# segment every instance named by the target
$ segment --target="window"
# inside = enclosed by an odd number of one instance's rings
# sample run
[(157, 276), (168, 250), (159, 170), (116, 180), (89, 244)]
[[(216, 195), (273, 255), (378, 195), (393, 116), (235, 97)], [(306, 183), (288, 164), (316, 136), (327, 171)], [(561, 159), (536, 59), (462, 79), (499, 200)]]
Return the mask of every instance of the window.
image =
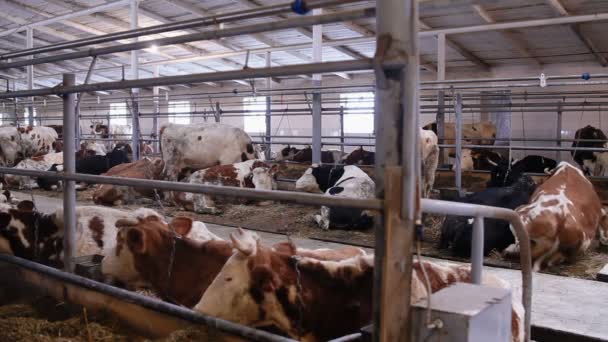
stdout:
[[(26, 106), (24, 109), (23, 107), (23, 117), (26, 125), (29, 125), (30, 119), (30, 111), (29, 111)], [(36, 107), (32, 107), (34, 111), (34, 117), (33, 122), (32, 120), (34, 126), (38, 126), (38, 122), (36, 120), (37, 115), (38, 117), (38, 112), (36, 111)], [(0, 120), (2, 117), (0, 113), (0, 115)]]
[(356, 93), (352, 93), (340, 94), (340, 102), (344, 109), (344, 132), (354, 134), (374, 134), (374, 94), (371, 92), (358, 92)]
[(127, 107), (126, 103), (111, 103), (110, 106), (110, 125), (127, 125)]
[(169, 108), (169, 122), (179, 124), (189, 124), (191, 120), (190, 115), (190, 105), (189, 101), (169, 101), (168, 110)]
[(265, 133), (266, 127), (265, 121), (266, 107), (266, 97), (247, 97), (243, 99), (244, 110), (246, 115), (248, 115), (244, 117), (244, 130), (249, 133)]

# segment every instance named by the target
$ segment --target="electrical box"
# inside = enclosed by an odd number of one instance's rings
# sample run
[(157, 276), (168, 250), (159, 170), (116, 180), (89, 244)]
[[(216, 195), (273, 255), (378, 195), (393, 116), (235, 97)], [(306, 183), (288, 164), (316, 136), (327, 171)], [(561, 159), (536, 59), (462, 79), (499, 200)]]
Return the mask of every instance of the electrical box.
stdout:
[(432, 329), (427, 326), (427, 300), (422, 300), (412, 305), (413, 331), (413, 341), (420, 342), (507, 342), (511, 341), (511, 327), (512, 309), (511, 294), (510, 290), (502, 288), (496, 288), (465, 283), (456, 283), (435, 293), (431, 297), (431, 322), (439, 319), (442, 325), (440, 329)]

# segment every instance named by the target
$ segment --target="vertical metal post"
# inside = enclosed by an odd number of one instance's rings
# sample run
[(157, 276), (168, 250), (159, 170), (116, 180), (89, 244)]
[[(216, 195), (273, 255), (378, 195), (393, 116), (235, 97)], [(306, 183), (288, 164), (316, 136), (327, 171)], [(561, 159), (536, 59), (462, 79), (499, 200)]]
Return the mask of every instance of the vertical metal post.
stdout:
[[(556, 139), (556, 144), (557, 148), (562, 146), (561, 142), (562, 134), (562, 126), (563, 122), (562, 113), (563, 113), (562, 108), (563, 102), (559, 100), (558, 104), (557, 113), (557, 118)], [(556, 151), (556, 161), (559, 163), (561, 160), (561, 153), (560, 151)]]
[[(64, 257), (64, 269), (69, 272), (73, 270), (72, 259), (74, 256), (74, 250), (76, 242), (76, 193), (74, 181), (64, 181), (63, 199), (64, 217), (65, 222), (63, 243)], [(76, 94), (72, 93), (63, 96), (63, 143), (64, 171), (69, 174), (75, 173), (75, 123), (76, 119), (75, 112), (75, 104)], [(75, 86), (75, 74), (63, 74), (63, 86)]]
[(220, 103), (218, 102), (216, 102), (215, 107), (215, 121), (216, 123), (220, 123), (221, 112)]
[[(26, 67), (27, 73), (27, 82), (28, 90), (32, 90), (34, 85), (34, 66), (30, 65)], [(33, 29), (29, 27), (26, 30), (26, 48), (33, 48)], [(28, 112), (28, 125), (33, 126), (34, 124), (34, 110), (33, 103), (27, 106)], [(35, 99), (31, 96), (30, 100), (32, 103)], [(33, 55), (28, 58), (33, 60), (34, 56)]]
[[(271, 137), (272, 131), (271, 127), (272, 123), (271, 116), (271, 107), (272, 99), (270, 95), (267, 95), (265, 101), (266, 99), (266, 105), (265, 128), (265, 140), (266, 144), (265, 157), (266, 161), (271, 159)], [(271, 53), (269, 50), (266, 54), (266, 67), (271, 67)], [(266, 85), (267, 89), (271, 89), (272, 82), (270, 76), (266, 80)]]
[[(441, 81), (445, 80), (446, 68), (446, 37), (444, 33), (439, 33), (437, 36), (437, 80)], [(437, 132), (439, 144), (443, 144), (445, 118), (445, 111), (444, 107), (445, 101), (445, 95), (444, 91), (438, 91), (438, 109), (436, 117), (437, 128)], [(444, 149), (440, 147), (439, 161), (438, 165), (444, 165)]]
[[(313, 89), (312, 120), (312, 163), (321, 163), (322, 135), (322, 99), (320, 91), (317, 89)], [(312, 37), (313, 61), (318, 63), (322, 62), (322, 39), (323, 29), (322, 25), (314, 25)], [(322, 84), (322, 74), (314, 74), (313, 77), (312, 84), (313, 88), (320, 88)], [(313, 9), (313, 15), (322, 15), (322, 9)]]
[(340, 106), (339, 118), (340, 120), (340, 143), (342, 144), (340, 147), (341, 153), (344, 154), (344, 145), (343, 145), (345, 141), (344, 134), (344, 106)]
[[(160, 88), (158, 87), (153, 87), (154, 107), (153, 125), (152, 130), (153, 135), (157, 140), (159, 139), (158, 124), (158, 116), (160, 112), (160, 98), (159, 100)], [(160, 77), (160, 66), (156, 65), (154, 68), (154, 77)], [(159, 151), (159, 143), (158, 141), (153, 144), (155, 153)]]
[[(139, 146), (139, 136), (140, 132), (139, 125), (139, 88), (135, 88), (131, 90), (133, 95), (132, 98), (131, 110), (132, 120), (132, 157), (133, 161), (139, 160), (140, 149)], [(135, 50), (131, 52), (131, 69), (132, 79), (139, 79), (139, 50)], [(131, 0), (130, 9), (131, 29), (138, 29), (138, 10), (139, 0)], [(132, 42), (137, 42), (139, 38), (135, 37)]]
[(463, 195), (462, 186), (462, 172), (461, 168), (462, 148), (462, 97), (460, 93), (458, 93), (454, 104), (455, 124), (455, 148), (456, 152), (455, 169), (455, 186), (461, 197)]
[[(76, 132), (75, 137), (75, 146), (80, 146), (80, 138), (81, 134), (80, 127), (80, 116), (81, 118), (80, 106), (84, 93), (80, 93), (77, 97), (77, 101), (75, 111), (76, 114), (75, 127)], [(97, 56), (94, 56), (92, 60), (84, 80), (83, 84), (88, 84), (92, 75), (94, 69), (97, 61)]]
[[(376, 195), (380, 198), (391, 198), (386, 204), (386, 215), (376, 220), (374, 298), (374, 341), (410, 341), (410, 300), (412, 269), (412, 254), (416, 219), (419, 217), (419, 204), (420, 190), (415, 183), (420, 172), (418, 109), (419, 64), (418, 59), (418, 5), (416, 0), (404, 0), (400, 1), (380, 0), (376, 3), (377, 43), (376, 53), (379, 60), (386, 56), (401, 56), (406, 65), (402, 70), (387, 71), (376, 70), (375, 126), (376, 136), (376, 152), (375, 169)], [(391, 176), (397, 169), (402, 176), (402, 182), (393, 182)], [(397, 211), (391, 208), (395, 199), (398, 205)]]
[(482, 278), (483, 262), (484, 254), (483, 256), (484, 238), (484, 219), (481, 215), (474, 218), (473, 226), (472, 239), (471, 262), (471, 273), (472, 283), (477, 284), (481, 284)]

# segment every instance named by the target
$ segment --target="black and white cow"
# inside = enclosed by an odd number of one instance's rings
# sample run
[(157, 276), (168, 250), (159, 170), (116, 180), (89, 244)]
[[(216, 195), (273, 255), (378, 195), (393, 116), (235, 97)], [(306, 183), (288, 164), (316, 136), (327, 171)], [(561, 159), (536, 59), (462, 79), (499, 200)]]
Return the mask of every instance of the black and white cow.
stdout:
[[(461, 199), (459, 202), (492, 206), (510, 209), (514, 209), (519, 206), (527, 204), (536, 187), (535, 183), (530, 176), (522, 175), (513, 185), (506, 187), (499, 187), (489, 188), (467, 196)], [(441, 227), (441, 236), (439, 244), (440, 249), (450, 249), (455, 256), (464, 257), (469, 257), (471, 252), (473, 221), (473, 217), (460, 217), (448, 216)], [(494, 219), (484, 219), (484, 255), (488, 255), (493, 250), (497, 250), (501, 252), (516, 241), (511, 231), (509, 223), (506, 221)]]
[(486, 185), (489, 187), (493, 187), (508, 186), (512, 184), (520, 178), (523, 173), (545, 173), (553, 169), (557, 166), (557, 162), (551, 158), (535, 155), (530, 155), (520, 160), (512, 162), (510, 166), (506, 159), (501, 160), (498, 165), (491, 170), (491, 178)]
[(126, 148), (123, 146), (117, 146), (109, 153), (105, 155), (99, 155), (87, 156), (82, 159), (77, 159), (75, 168), (77, 173), (81, 173), (99, 175), (106, 172), (111, 168), (117, 165), (130, 162)]
[[(571, 153), (572, 157), (581, 167), (585, 175), (592, 175), (597, 176), (602, 175), (604, 169), (608, 168), (608, 153), (600, 153), (589, 151), (582, 151), (572, 150)], [(575, 135), (575, 139), (590, 140), (597, 140), (595, 141), (574, 141), (571, 146), (574, 148), (605, 148), (608, 142), (608, 137), (599, 129), (589, 125), (576, 131)]]
[(301, 150), (290, 145), (287, 145), (287, 146), (280, 150), (277, 154), (274, 160), (277, 161), (289, 161), (293, 160), (294, 156)]
[[(328, 196), (342, 197), (347, 198), (373, 198), (375, 194), (375, 183), (367, 174), (357, 167), (352, 165), (343, 166), (321, 165), (312, 164), (296, 182), (296, 191), (316, 193), (324, 193)], [(366, 228), (370, 226), (373, 221), (369, 212), (360, 209), (344, 208), (331, 208), (323, 206), (319, 215), (315, 215), (315, 220), (320, 227), (324, 229), (335, 228), (347, 229), (351, 228)]]

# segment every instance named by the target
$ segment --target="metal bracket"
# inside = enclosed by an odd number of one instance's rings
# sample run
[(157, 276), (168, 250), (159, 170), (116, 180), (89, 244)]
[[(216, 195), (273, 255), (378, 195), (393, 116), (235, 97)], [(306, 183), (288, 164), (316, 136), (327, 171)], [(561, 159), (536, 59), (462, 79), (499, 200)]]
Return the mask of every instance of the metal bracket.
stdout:
[(545, 74), (543, 73), (541, 73), (540, 78), (540, 87), (543, 88), (547, 86), (547, 79)]
[(390, 48), (392, 41), (392, 36), (389, 34), (383, 34), (378, 37), (377, 42), (377, 50), (372, 62), (375, 75), (377, 82), (377, 87), (385, 90), (388, 86), (386, 75), (383, 68), (383, 63), (387, 52)]

